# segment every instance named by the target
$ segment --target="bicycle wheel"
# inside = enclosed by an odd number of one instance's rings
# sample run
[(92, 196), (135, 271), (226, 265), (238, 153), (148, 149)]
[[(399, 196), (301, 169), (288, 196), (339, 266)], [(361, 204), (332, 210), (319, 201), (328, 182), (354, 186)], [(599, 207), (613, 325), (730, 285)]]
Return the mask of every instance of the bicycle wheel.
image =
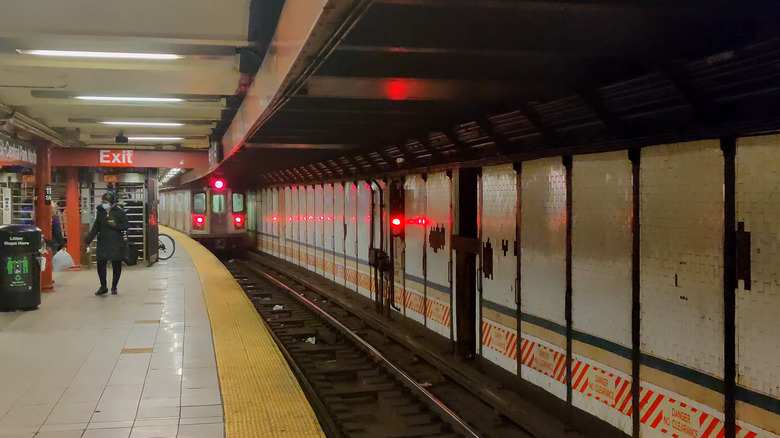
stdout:
[(166, 234), (158, 234), (158, 260), (166, 260), (170, 259), (173, 255), (175, 251), (175, 242), (172, 237)]

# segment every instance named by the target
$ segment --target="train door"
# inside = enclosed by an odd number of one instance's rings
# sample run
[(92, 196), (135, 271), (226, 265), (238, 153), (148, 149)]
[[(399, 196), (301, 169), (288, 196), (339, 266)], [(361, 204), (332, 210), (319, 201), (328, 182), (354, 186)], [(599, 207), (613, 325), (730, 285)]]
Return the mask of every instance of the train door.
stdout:
[(211, 210), (209, 215), (210, 217), (211, 232), (219, 234), (226, 233), (228, 229), (227, 218), (226, 214), (228, 201), (226, 198), (225, 192), (210, 192), (211, 196)]
[(190, 220), (194, 231), (208, 231), (207, 216), (207, 195), (203, 192), (193, 194), (192, 215)]
[(183, 231), (185, 229), (184, 220), (184, 195), (181, 191), (176, 194), (176, 228)]

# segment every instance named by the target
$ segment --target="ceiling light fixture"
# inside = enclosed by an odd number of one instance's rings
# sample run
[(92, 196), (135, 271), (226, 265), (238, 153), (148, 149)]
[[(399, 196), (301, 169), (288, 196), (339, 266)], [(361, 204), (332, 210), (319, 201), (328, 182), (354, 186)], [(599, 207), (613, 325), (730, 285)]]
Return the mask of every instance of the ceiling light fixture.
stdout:
[(99, 101), (122, 102), (159, 102), (163, 103), (168, 102), (183, 102), (185, 99), (177, 98), (147, 97), (134, 97), (112, 96), (75, 96), (75, 99), (89, 101)]
[(129, 142), (130, 141), (163, 141), (161, 142), (168, 141), (179, 141), (184, 139), (181, 137), (128, 137)]
[(170, 122), (141, 122), (119, 121), (102, 121), (98, 123), (107, 125), (120, 126), (135, 126), (158, 127), (177, 127), (184, 126), (184, 123)]
[(183, 56), (174, 54), (156, 53), (115, 52), (87, 51), (44, 50), (25, 50), (17, 49), (18, 53), (26, 55), (32, 55), (58, 57), (85, 58), (120, 59), (160, 60), (171, 60), (182, 59)]

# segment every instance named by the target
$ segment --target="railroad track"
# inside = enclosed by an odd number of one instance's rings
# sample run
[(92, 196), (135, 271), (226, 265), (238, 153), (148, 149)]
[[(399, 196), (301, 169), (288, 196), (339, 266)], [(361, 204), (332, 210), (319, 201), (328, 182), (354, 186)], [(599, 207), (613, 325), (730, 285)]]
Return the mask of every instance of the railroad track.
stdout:
[(262, 257), (249, 255), (249, 261), (233, 261), (226, 265), (253, 302), (290, 362), (329, 436), (336, 437), (485, 437), (540, 438), (544, 437), (510, 420), (471, 391), (447, 377), (436, 365), (426, 361), (370, 324), (357, 313), (325, 297), (303, 280), (298, 279), (276, 264)]

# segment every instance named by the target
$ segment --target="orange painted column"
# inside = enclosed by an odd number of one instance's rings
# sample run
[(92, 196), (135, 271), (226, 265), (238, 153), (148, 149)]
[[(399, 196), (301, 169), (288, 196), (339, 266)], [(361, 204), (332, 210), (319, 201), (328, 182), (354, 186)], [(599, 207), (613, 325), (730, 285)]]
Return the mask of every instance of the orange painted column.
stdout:
[[(52, 228), (51, 205), (46, 203), (46, 188), (51, 186), (51, 162), (50, 158), (51, 150), (50, 145), (38, 146), (37, 157), (37, 163), (35, 176), (36, 180), (36, 191), (35, 216), (36, 226), (40, 228), (44, 237), (47, 239), (52, 239)], [(53, 273), (52, 260), (53, 255), (50, 248), (45, 254), (46, 260), (46, 266), (41, 275), (41, 292), (51, 292), (54, 290), (53, 286), (52, 271)]]
[(77, 167), (68, 167), (66, 170), (66, 208), (65, 212), (67, 219), (66, 231), (67, 239), (67, 250), (77, 266), (80, 266), (82, 246), (80, 207), (79, 178), (79, 172)]

